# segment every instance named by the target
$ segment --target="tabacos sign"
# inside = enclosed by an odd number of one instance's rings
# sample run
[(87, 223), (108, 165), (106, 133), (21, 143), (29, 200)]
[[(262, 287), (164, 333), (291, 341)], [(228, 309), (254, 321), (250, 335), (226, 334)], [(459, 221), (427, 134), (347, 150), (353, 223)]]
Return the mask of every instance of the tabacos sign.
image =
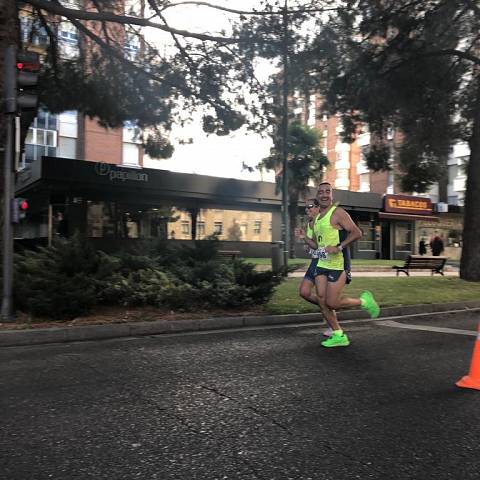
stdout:
[(384, 212), (409, 214), (422, 215), (432, 215), (432, 203), (430, 198), (402, 195), (385, 194), (384, 199)]
[(106, 163), (100, 162), (95, 164), (95, 173), (100, 176), (106, 176), (110, 181), (119, 180), (123, 182), (129, 180), (133, 181), (148, 182), (148, 175), (149, 174), (134, 170), (129, 170), (121, 169), (113, 165)]

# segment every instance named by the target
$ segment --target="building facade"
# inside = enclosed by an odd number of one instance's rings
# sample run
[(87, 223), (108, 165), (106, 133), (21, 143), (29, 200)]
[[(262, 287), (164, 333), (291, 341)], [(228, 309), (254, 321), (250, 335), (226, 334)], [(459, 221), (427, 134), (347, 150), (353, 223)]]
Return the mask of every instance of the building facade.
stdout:
[[(378, 223), (373, 226), (382, 242), (381, 258), (403, 258), (409, 253), (418, 253), (419, 241), (424, 240), (428, 244), (430, 239), (437, 235), (441, 237), (445, 246), (445, 253), (451, 260), (459, 260), (461, 255), (463, 222), (463, 207), (466, 179), (466, 166), (469, 156), (468, 144), (455, 144), (448, 160), (448, 184), (447, 188), (448, 202), (440, 202), (438, 186), (434, 186), (427, 194), (417, 195), (410, 195), (412, 203), (418, 196), (429, 202), (432, 207), (419, 214), (411, 211), (397, 212), (396, 216), (385, 210), (379, 213)], [(396, 170), (386, 172), (371, 172), (366, 165), (366, 156), (371, 146), (371, 137), (366, 127), (359, 131), (353, 143), (345, 143), (342, 139), (342, 128), (341, 119), (337, 116), (328, 116), (323, 113), (321, 96), (316, 94), (307, 99), (297, 92), (297, 108), (294, 112), (299, 120), (322, 131), (323, 151), (330, 163), (324, 173), (324, 179), (332, 184), (335, 189), (359, 192), (372, 192), (384, 196), (384, 207), (387, 198), (392, 195), (397, 195), (399, 199), (406, 199), (407, 192), (401, 191)], [(394, 149), (403, 141), (400, 133), (393, 130), (387, 134), (393, 161)], [(365, 224), (361, 230), (368, 231)]]

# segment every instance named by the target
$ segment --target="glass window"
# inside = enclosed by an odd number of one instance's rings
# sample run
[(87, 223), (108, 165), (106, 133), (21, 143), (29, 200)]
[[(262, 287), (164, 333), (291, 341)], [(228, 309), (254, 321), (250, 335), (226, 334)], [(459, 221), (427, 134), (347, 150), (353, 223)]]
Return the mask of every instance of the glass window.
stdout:
[(370, 173), (364, 173), (359, 175), (360, 179), (360, 187), (359, 191), (362, 192), (369, 192), (370, 190)]
[(60, 137), (58, 139), (58, 156), (64, 158), (76, 158), (76, 138)]
[(126, 165), (138, 165), (139, 163), (139, 149), (137, 145), (136, 144), (128, 143), (123, 143), (123, 164)]
[(260, 234), (261, 232), (261, 221), (257, 220), (254, 223), (254, 234)]
[(87, 236), (96, 238), (109, 237), (114, 237), (116, 228), (115, 219), (115, 212), (116, 214), (115, 204), (111, 202), (93, 202), (89, 201), (87, 211)]
[(183, 235), (189, 235), (190, 233), (190, 223), (187, 221), (182, 221), (181, 224), (181, 230)]
[(396, 251), (401, 251), (412, 252), (412, 224), (407, 222), (397, 222), (395, 229), (395, 247)]
[(358, 222), (358, 226), (362, 232), (362, 236), (358, 242), (358, 246), (359, 250), (367, 250), (372, 251), (376, 250), (375, 245), (375, 230), (374, 226), (372, 222)]
[(199, 221), (201, 222), (197, 222), (197, 237), (200, 238), (200, 239), (205, 237), (205, 222), (203, 221)]
[(223, 231), (223, 223), (221, 222), (214, 222), (214, 234), (222, 235)]

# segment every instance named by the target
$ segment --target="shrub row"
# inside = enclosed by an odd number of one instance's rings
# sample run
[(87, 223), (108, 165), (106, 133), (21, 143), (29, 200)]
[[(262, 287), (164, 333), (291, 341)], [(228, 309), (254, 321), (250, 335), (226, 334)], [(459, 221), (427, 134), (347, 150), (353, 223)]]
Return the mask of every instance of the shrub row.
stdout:
[(268, 301), (280, 279), (270, 272), (256, 272), (253, 265), (240, 260), (225, 260), (218, 257), (218, 242), (214, 239), (198, 242), (192, 246), (178, 245), (162, 241), (145, 243), (134, 251), (124, 252), (112, 255), (94, 249), (87, 241), (77, 236), (68, 241), (57, 241), (52, 247), (42, 247), (35, 251), (27, 250), (15, 256), (15, 268), (14, 302), (17, 308), (36, 317), (66, 320), (89, 313), (98, 305), (149, 306), (187, 311), (217, 308), (236, 308), (260, 305)]

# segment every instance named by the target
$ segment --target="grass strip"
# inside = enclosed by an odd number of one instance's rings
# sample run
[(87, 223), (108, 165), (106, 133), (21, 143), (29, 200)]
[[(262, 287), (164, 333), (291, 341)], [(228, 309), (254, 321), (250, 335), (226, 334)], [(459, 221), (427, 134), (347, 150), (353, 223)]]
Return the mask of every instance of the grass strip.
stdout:
[[(358, 297), (363, 290), (371, 290), (381, 307), (405, 305), (445, 303), (480, 300), (480, 282), (468, 282), (456, 277), (397, 277), (370, 278), (366, 277), (353, 278), (352, 283), (345, 288), (345, 296)], [(302, 278), (290, 278), (278, 286), (272, 298), (266, 305), (266, 310), (273, 314), (308, 313), (319, 311), (317, 307), (300, 298), (298, 294), (298, 289)]]

